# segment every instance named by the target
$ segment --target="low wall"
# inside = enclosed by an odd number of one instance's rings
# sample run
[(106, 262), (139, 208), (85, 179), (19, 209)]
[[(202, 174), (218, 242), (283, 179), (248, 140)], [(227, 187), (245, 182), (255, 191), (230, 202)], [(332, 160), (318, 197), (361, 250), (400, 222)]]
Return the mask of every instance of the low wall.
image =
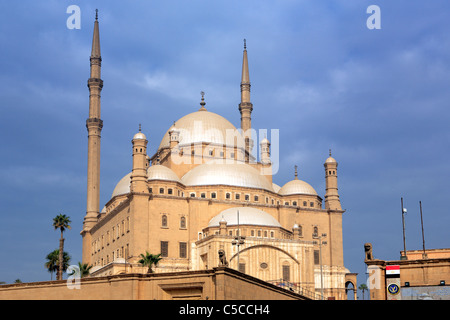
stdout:
[(198, 300), (308, 300), (307, 298), (258, 279), (241, 273), (233, 269), (219, 267), (211, 270), (166, 273), (144, 274), (126, 274), (103, 277), (96, 277), (80, 279), (78, 283), (72, 280), (69, 286), (67, 280), (0, 285), (0, 300), (6, 300), (10, 299), (17, 300), (155, 300), (193, 299)]

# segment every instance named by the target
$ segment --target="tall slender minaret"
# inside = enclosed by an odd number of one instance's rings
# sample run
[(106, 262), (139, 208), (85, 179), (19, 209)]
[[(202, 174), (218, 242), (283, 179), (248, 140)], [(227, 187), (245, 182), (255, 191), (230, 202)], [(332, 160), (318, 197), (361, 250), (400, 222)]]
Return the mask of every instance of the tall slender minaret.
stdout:
[(325, 209), (330, 210), (342, 210), (338, 192), (337, 172), (337, 168), (338, 164), (335, 159), (331, 155), (331, 149), (329, 152), (329, 158), (327, 158), (324, 164), (325, 170), (326, 185), (325, 204)]
[(89, 117), (86, 121), (86, 125), (88, 133), (88, 153), (87, 176), (87, 204), (86, 215), (84, 218), (82, 234), (83, 238), (83, 262), (86, 263), (90, 261), (90, 236), (89, 231), (94, 226), (97, 221), (99, 213), (100, 183), (100, 149), (101, 131), (103, 126), (103, 122), (100, 118), (100, 94), (103, 86), (103, 82), (101, 78), (101, 61), (98, 16), (98, 10), (96, 10), (96, 15), (94, 25), (92, 48), (90, 60), (90, 77), (87, 83), (89, 90)]
[(253, 147), (253, 142), (251, 139), (251, 115), (253, 108), (253, 106), (250, 100), (250, 88), (251, 86), (249, 78), (249, 72), (247, 52), (246, 45), (246, 41), (244, 38), (243, 64), (242, 65), (242, 75), (240, 87), (241, 91), (241, 102), (239, 105), (239, 110), (241, 114), (241, 128), (243, 132), (245, 140), (246, 146), (246, 150), (250, 153)]

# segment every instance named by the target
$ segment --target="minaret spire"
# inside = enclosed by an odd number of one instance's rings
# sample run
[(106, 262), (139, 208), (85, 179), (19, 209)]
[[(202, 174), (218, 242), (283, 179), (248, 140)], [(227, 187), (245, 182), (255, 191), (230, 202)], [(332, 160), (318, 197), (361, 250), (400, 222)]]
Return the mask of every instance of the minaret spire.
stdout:
[(91, 256), (90, 248), (91, 244), (91, 236), (89, 231), (97, 222), (99, 213), (100, 183), (100, 147), (101, 131), (103, 126), (103, 122), (100, 117), (100, 96), (103, 85), (101, 77), (101, 60), (98, 16), (98, 12), (96, 9), (96, 18), (94, 23), (94, 27), (91, 56), (90, 59), (90, 77), (87, 84), (89, 89), (89, 117), (86, 121), (86, 125), (88, 133), (88, 154), (87, 177), (87, 204), (86, 215), (84, 219), (82, 234), (83, 238), (83, 253), (82, 257), (83, 263), (89, 263)]
[(246, 150), (250, 153), (253, 147), (253, 143), (251, 139), (251, 115), (253, 108), (253, 106), (250, 100), (250, 88), (251, 86), (249, 76), (248, 58), (247, 53), (246, 39), (244, 39), (244, 47), (243, 56), (242, 71), (240, 88), (241, 90), (241, 102), (239, 105), (239, 110), (241, 114), (241, 127), (246, 143)]

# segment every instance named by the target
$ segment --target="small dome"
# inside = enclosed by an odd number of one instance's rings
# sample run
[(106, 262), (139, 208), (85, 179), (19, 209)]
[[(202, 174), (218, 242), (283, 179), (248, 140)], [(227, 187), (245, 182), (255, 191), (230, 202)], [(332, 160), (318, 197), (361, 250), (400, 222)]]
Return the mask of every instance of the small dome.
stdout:
[[(182, 183), (178, 177), (171, 169), (166, 167), (162, 165), (155, 165), (148, 168), (147, 172), (148, 180), (160, 180), (173, 181), (177, 182)], [(131, 176), (132, 173), (130, 172), (119, 181), (113, 191), (111, 198), (120, 195), (126, 194), (130, 192)]]
[(314, 188), (309, 184), (307, 182), (300, 180), (296, 179), (287, 183), (282, 187), (278, 193), (281, 195), (306, 194), (309, 195), (318, 195)]
[(146, 138), (145, 134), (141, 133), (143, 132), (139, 132), (135, 134), (133, 138), (133, 140), (139, 140), (137, 139), (146, 140)]
[(326, 159), (325, 163), (336, 163), (336, 160), (332, 157), (330, 155), (330, 157)]
[(239, 225), (253, 225), (275, 227), (281, 227), (281, 224), (271, 215), (259, 209), (254, 208), (250, 207), (233, 207), (235, 208), (230, 208), (223, 211), (210, 220), (208, 227), (219, 227), (220, 222), (223, 218), (227, 222), (227, 226), (238, 225), (237, 217), (237, 213), (239, 210)]
[(148, 176), (148, 180), (158, 180), (175, 181), (181, 183), (182, 183), (178, 176), (169, 168), (163, 165), (153, 165), (148, 168), (147, 172)]
[(186, 186), (220, 185), (224, 185), (244, 187), (268, 190), (273, 192), (272, 184), (254, 168), (247, 164), (238, 162), (232, 162), (234, 163), (212, 164), (205, 164), (197, 166), (185, 174), (181, 179)]

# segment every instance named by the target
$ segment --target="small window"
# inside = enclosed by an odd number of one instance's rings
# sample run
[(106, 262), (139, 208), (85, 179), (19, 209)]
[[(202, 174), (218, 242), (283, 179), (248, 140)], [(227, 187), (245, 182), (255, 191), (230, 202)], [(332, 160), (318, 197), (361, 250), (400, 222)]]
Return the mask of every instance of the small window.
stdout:
[(163, 214), (165, 215), (162, 215), (161, 220), (161, 225), (163, 228), (167, 228), (168, 226), (168, 222), (167, 215)]
[(160, 194), (164, 194), (164, 188), (160, 188), (160, 191), (159, 189)]
[(245, 263), (239, 263), (239, 272), (244, 273), (245, 273)]
[(168, 241), (161, 241), (160, 243), (161, 253), (161, 257), (168, 257)]
[(233, 153), (235, 152), (231, 153), (230, 157), (233, 158), (235, 157), (235, 153)]
[(254, 197), (254, 201), (257, 202), (259, 201), (259, 198), (256, 194)]
[(169, 188), (168, 191), (169, 196), (170, 195), (173, 194), (173, 189)]
[(149, 192), (152, 193), (152, 188), (149, 188)]
[(180, 218), (180, 227), (181, 229), (185, 229), (186, 227), (186, 219), (184, 216)]
[(307, 206), (307, 202), (305, 201), (303, 201), (303, 206)]
[(212, 156), (213, 156), (213, 150), (209, 150), (209, 155)]
[(283, 265), (282, 268), (282, 275), (283, 281), (290, 281), (290, 266), (288, 265)]
[(224, 156), (224, 152), (220, 152), (220, 157), (223, 157)]
[(245, 200), (248, 201), (250, 197), (249, 195), (245, 195)]
[(201, 198), (206, 198), (206, 194), (205, 193), (201, 193)]
[(271, 238), (274, 238), (274, 231), (271, 231), (270, 234)]
[(214, 199), (216, 198), (216, 193), (214, 192), (212, 193), (211, 194), (211, 198)]
[(240, 194), (236, 193), (235, 195), (235, 199), (238, 200), (240, 199)]
[(288, 206), (289, 204), (289, 202), (285, 202), (285, 205)]
[(319, 250), (314, 250), (314, 263), (315, 265), (319, 265), (320, 263), (320, 259)]
[(310, 207), (314, 207), (314, 202), (310, 202)]
[(255, 231), (253, 230), (251, 230), (251, 236), (254, 237), (255, 233)]
[(268, 238), (267, 237), (268, 235), (267, 231), (264, 231), (264, 237)]
[(231, 194), (230, 193), (226, 193), (226, 199), (230, 199), (231, 198)]
[(187, 258), (187, 243), (185, 242), (180, 242), (179, 245), (179, 257), (182, 258)]
[(194, 198), (195, 197), (195, 193), (191, 193), (190, 196), (190, 197)]
[(292, 205), (295, 206), (297, 206), (297, 202), (295, 201), (293, 201)]
[(258, 230), (258, 237), (261, 237), (261, 230)]

